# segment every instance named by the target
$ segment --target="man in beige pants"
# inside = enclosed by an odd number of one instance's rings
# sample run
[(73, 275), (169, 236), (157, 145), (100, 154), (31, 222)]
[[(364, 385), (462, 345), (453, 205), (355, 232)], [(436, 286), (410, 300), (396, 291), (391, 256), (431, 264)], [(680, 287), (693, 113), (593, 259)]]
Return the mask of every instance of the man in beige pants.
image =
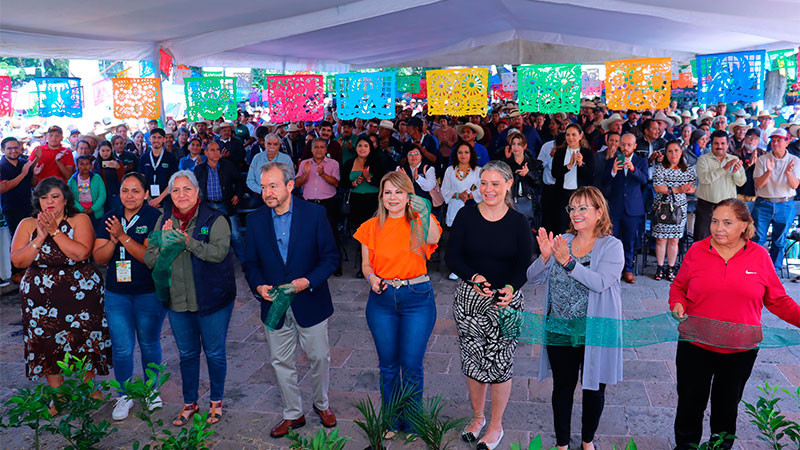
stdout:
[(278, 162), (269, 162), (260, 168), (261, 195), (267, 206), (250, 214), (247, 219), (246, 248), (242, 262), (247, 280), (255, 296), (262, 301), (261, 317), (263, 322), (273, 306), (269, 291), (274, 287), (289, 284), (293, 285), (296, 294), (289, 308), (272, 331), (266, 330), (271, 353), (271, 364), (275, 370), (284, 403), (283, 419), (269, 434), (276, 438), (284, 436), (291, 430), (305, 425), (304, 410), (297, 377), (295, 350), (298, 342), (310, 361), (313, 390), (313, 410), (326, 428), (336, 426), (336, 418), (328, 403), (330, 352), (328, 337), (328, 318), (334, 313), (327, 280), (336, 269), (339, 261), (339, 253), (324, 208), (291, 195), (294, 185), (295, 174), (292, 166)]

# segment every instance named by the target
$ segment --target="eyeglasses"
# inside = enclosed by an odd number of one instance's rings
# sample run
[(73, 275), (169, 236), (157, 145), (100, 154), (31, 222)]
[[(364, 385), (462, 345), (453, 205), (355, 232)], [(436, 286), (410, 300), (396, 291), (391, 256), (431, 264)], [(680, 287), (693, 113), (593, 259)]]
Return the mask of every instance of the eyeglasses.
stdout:
[(410, 152), (406, 155), (409, 156), (420, 156), (420, 153), (418, 152)]
[(589, 209), (595, 209), (595, 207), (591, 206), (580, 206), (576, 208), (569, 206), (565, 207), (565, 209), (568, 214), (572, 214), (573, 212), (577, 213), (581, 215), (585, 214)]

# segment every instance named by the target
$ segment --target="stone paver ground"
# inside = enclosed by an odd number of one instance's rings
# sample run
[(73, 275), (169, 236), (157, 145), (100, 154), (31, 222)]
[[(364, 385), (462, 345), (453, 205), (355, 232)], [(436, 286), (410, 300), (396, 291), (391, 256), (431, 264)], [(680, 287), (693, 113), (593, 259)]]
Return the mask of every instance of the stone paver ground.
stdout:
[[(228, 360), (224, 417), (218, 425), (213, 445), (215, 449), (266, 449), (289, 448), (286, 439), (270, 439), (269, 432), (279, 419), (282, 407), (274, 373), (269, 363), (269, 351), (260, 319), (258, 302), (252, 298), (240, 271), (237, 275), (238, 293), (227, 342)], [(623, 445), (633, 436), (641, 450), (671, 449), (673, 422), (677, 398), (675, 380), (675, 342), (625, 350), (624, 383), (607, 388), (606, 404), (596, 440), (600, 449), (610, 449), (612, 444)], [(336, 311), (329, 324), (332, 362), (330, 394), (331, 404), (338, 417), (340, 433), (353, 438), (346, 448), (361, 450), (368, 444), (353, 420), (359, 417), (353, 403), (368, 396), (379, 400), (377, 357), (364, 315), (368, 287), (365, 281), (353, 278), (352, 262), (347, 264), (345, 276), (329, 280)], [(453, 292), (456, 283), (447, 279), (444, 266), (431, 265), (432, 278), (436, 294), (437, 320), (425, 360), (425, 394), (441, 394), (448, 400), (447, 415), (464, 417), (471, 416), (465, 378), (460, 369), (455, 323), (452, 317)], [(516, 355), (512, 394), (504, 420), (506, 436), (499, 448), (508, 450), (510, 443), (529, 440), (538, 434), (542, 435), (546, 445), (554, 445), (550, 400), (551, 380), (537, 382), (539, 347), (521, 343)], [(0, 401), (4, 402), (20, 387), (31, 385), (24, 375), (19, 298), (15, 292), (0, 297)], [(761, 351), (745, 394), (745, 400), (752, 401), (757, 397), (756, 385), (766, 381), (788, 388), (800, 385), (800, 347)], [(634, 285), (623, 285), (623, 306), (627, 319), (666, 311), (668, 283), (640, 276)], [(162, 392), (166, 407), (158, 414), (167, 421), (179, 411), (181, 402), (177, 350), (166, 320), (162, 337), (164, 362), (173, 376)], [(102, 444), (104, 448), (132, 448), (133, 441), (147, 436), (144, 424), (132, 416), (115, 425), (119, 430)], [(305, 434), (321, 428), (310, 401), (311, 382), (307, 360), (301, 355), (298, 363), (308, 425), (298, 430)], [(737, 449), (767, 449), (758, 439), (757, 428), (746, 420), (743, 406), (740, 410)], [(30, 429), (0, 430), (0, 448), (31, 448)], [(530, 286), (524, 288), (526, 311), (541, 311), (543, 288)], [(573, 448), (580, 448), (580, 392), (578, 388), (573, 416)], [(201, 409), (208, 410), (208, 382), (204, 359), (201, 368)], [(800, 418), (800, 405), (786, 399), (782, 404), (792, 419)], [(61, 448), (65, 441), (46, 436), (43, 448)], [(786, 282), (787, 291), (796, 299), (800, 294), (800, 285)], [(390, 442), (389, 448), (424, 448), (420, 443), (405, 444)], [(765, 325), (779, 325), (781, 321), (765, 310)], [(97, 416), (110, 419), (112, 404), (108, 402)], [(467, 449), (469, 445), (457, 440), (452, 448)], [(137, 352), (136, 374), (141, 376)]]

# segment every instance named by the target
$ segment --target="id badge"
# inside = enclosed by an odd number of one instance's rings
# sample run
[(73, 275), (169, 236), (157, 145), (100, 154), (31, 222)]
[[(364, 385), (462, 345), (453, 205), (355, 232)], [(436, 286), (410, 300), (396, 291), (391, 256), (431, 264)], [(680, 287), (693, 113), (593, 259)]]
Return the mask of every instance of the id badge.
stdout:
[(132, 282), (132, 269), (130, 260), (116, 261), (116, 276), (117, 282)]
[(150, 193), (153, 198), (160, 196), (161, 192), (160, 191), (160, 186), (157, 184), (151, 184), (150, 187)]

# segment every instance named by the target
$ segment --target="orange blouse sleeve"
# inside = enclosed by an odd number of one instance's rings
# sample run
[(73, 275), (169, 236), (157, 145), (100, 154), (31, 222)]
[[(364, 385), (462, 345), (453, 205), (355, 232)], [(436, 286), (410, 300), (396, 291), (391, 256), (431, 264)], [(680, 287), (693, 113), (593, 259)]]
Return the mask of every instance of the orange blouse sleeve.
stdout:
[(378, 221), (378, 217), (374, 217), (361, 224), (353, 236), (360, 244), (366, 245), (368, 249), (375, 250), (376, 246), (376, 228)]

